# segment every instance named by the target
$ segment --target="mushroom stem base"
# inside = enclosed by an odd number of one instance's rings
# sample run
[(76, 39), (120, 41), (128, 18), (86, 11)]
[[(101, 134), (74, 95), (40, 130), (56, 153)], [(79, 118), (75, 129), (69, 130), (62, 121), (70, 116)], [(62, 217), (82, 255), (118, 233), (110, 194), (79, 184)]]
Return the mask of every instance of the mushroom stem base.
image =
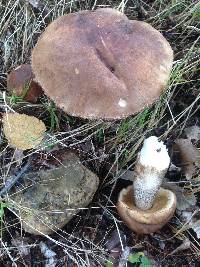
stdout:
[(170, 220), (174, 213), (176, 208), (176, 198), (175, 194), (171, 191), (163, 188), (160, 188), (156, 196), (153, 206), (148, 210), (141, 210), (136, 207), (133, 200), (133, 186), (129, 186), (121, 191), (119, 197), (117, 205), (117, 209), (119, 214), (128, 227), (132, 230), (139, 234), (147, 234), (155, 232), (160, 229)]

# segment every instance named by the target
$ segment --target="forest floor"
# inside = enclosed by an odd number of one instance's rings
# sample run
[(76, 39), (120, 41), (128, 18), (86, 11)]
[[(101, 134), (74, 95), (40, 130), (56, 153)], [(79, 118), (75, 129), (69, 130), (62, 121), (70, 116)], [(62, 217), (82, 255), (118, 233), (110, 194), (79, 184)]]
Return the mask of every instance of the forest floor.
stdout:
[[(11, 211), (9, 201), (2, 198), (0, 204), (1, 243), (0, 252), (0, 266), (108, 266), (197, 266), (200, 259), (200, 211), (200, 159), (191, 153), (189, 161), (195, 168), (188, 179), (183, 153), (175, 148), (174, 143), (181, 138), (189, 140), (184, 151), (199, 151), (200, 145), (200, 78), (199, 74), (200, 60), (200, 5), (198, 0), (149, 0), (145, 1), (135, 0), (81, 0), (77, 1), (55, 0), (38, 1), (34, 0), (0, 0), (0, 113), (4, 113), (8, 107), (17, 112), (36, 116), (44, 122), (54, 141), (52, 153), (38, 150), (32, 169), (42, 168), (37, 162), (37, 158), (46, 157), (55, 158), (59, 149), (68, 148), (77, 152), (83, 164), (100, 177), (100, 186), (91, 204), (76, 215), (63, 229), (52, 235), (35, 236), (24, 232), (21, 226), (20, 219)], [(31, 104), (7, 92), (7, 74), (14, 68), (23, 63), (30, 63), (31, 52), (40, 35), (49, 23), (61, 15), (82, 10), (93, 10), (102, 7), (111, 7), (125, 13), (129, 19), (141, 20), (149, 23), (163, 34), (171, 45), (174, 52), (174, 60), (172, 72), (165, 92), (158, 102), (134, 116), (122, 120), (114, 121), (95, 120), (91, 121), (69, 116), (55, 106), (52, 101), (43, 94), (36, 104)], [(170, 168), (167, 174), (168, 183), (181, 195), (178, 199), (180, 206), (173, 217), (164, 228), (153, 234), (140, 236), (129, 230), (118, 215), (116, 208), (117, 197), (121, 189), (132, 183), (128, 178), (134, 168), (135, 160), (144, 139), (151, 135), (156, 135), (164, 141), (170, 152), (172, 162), (177, 168)], [(8, 146), (1, 130), (0, 143), (0, 188), (4, 185), (5, 177), (10, 176), (19, 169), (19, 165), (14, 158), (14, 150)], [(50, 262), (41, 249), (41, 244), (45, 245), (55, 253)], [(24, 157), (22, 162), (26, 162), (28, 158), (35, 151), (29, 150)]]

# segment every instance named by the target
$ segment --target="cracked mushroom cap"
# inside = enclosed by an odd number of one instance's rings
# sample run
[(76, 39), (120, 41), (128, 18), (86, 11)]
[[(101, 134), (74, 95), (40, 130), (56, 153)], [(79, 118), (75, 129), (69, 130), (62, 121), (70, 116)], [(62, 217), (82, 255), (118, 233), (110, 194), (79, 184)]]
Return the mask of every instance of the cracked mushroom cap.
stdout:
[(30, 64), (22, 64), (13, 70), (8, 74), (7, 81), (7, 87), (8, 91), (13, 92), (18, 96), (22, 96), (25, 100), (34, 103), (36, 103), (38, 98), (41, 94), (42, 93), (42, 89), (34, 80), (34, 75)]
[(8, 113), (3, 116), (3, 130), (6, 138), (11, 146), (15, 148), (23, 150), (30, 149), (37, 147), (41, 142), (44, 136), (44, 134), (46, 130), (45, 124), (40, 120), (33, 116), (29, 116), (24, 114), (12, 113)]
[(133, 187), (129, 186), (120, 192), (117, 205), (117, 209), (120, 216), (128, 227), (135, 232), (139, 234), (145, 234), (152, 233), (160, 229), (170, 220), (174, 213), (176, 208), (176, 196), (172, 191), (162, 188), (158, 192), (153, 205), (149, 210), (142, 210), (138, 208), (134, 205), (133, 196)]
[(161, 33), (145, 22), (130, 20), (122, 13), (116, 10), (108, 8), (102, 8), (95, 11), (83, 11), (62, 16), (57, 19), (48, 26), (40, 38), (32, 53), (32, 66), (36, 79), (42, 87), (45, 92), (58, 106), (71, 115), (88, 118), (119, 119), (138, 112), (158, 99), (166, 84), (171, 70), (173, 58), (173, 52), (169, 44)]

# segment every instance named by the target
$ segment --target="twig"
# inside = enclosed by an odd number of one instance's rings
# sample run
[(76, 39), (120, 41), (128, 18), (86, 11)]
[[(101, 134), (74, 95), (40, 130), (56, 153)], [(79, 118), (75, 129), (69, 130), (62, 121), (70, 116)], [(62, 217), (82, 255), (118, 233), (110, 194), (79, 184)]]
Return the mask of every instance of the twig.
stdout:
[(31, 156), (26, 164), (25, 164), (17, 175), (14, 175), (6, 181), (5, 186), (1, 189), (0, 193), (0, 197), (6, 194), (16, 183), (28, 169), (29, 168), (31, 164), (31, 158), (32, 160)]
[(12, 257), (11, 253), (10, 253), (8, 248), (1, 239), (0, 242), (2, 246), (6, 251), (8, 255), (8, 256), (12, 262), (12, 266), (15, 267), (17, 267), (17, 265), (14, 258)]

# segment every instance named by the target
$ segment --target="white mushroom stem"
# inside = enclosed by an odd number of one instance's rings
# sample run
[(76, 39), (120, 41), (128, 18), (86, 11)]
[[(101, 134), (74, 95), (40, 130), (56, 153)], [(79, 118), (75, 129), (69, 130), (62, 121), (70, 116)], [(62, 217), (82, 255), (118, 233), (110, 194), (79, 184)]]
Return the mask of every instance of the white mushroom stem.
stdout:
[(135, 168), (135, 174), (133, 184), (133, 195), (135, 204), (139, 209), (146, 210), (150, 209), (152, 206), (156, 195), (162, 183), (165, 174), (168, 168), (170, 163), (170, 159), (166, 147), (161, 140), (160, 142), (157, 137), (151, 136), (145, 140), (137, 161)]

